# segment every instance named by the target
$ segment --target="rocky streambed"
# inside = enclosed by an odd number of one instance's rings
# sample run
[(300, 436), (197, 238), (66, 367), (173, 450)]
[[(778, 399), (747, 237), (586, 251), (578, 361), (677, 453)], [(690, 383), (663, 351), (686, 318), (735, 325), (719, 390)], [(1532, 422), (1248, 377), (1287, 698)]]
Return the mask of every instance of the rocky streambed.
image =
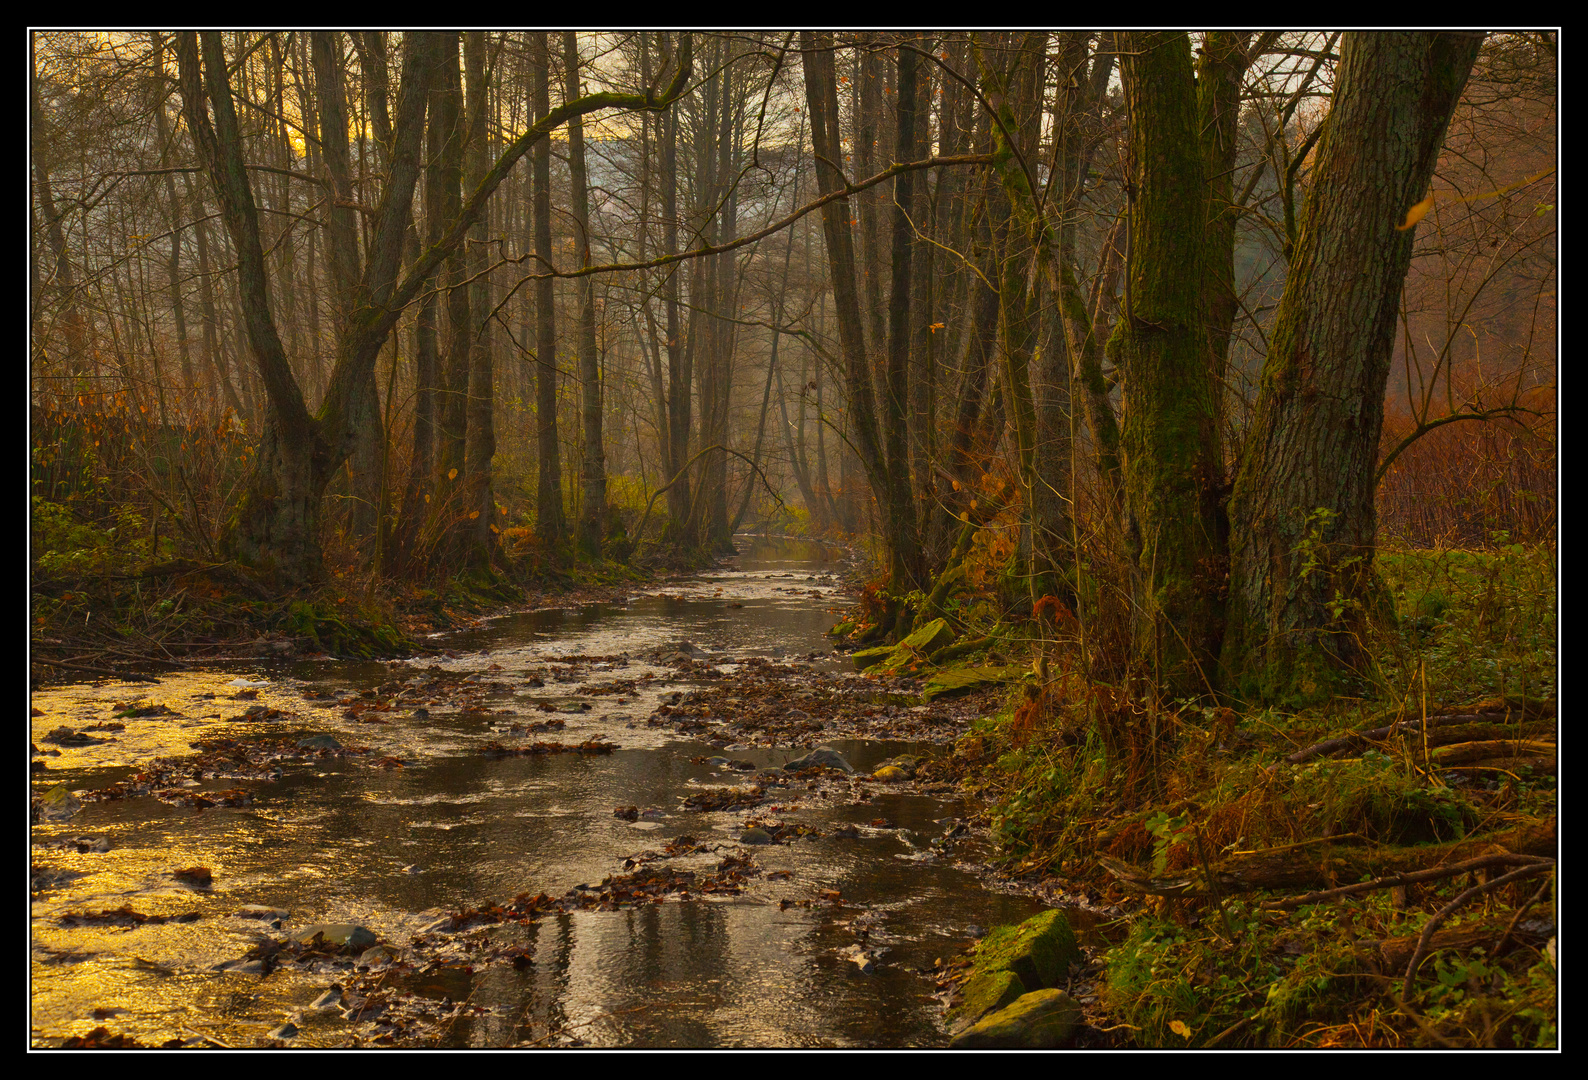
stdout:
[(835, 555), (813, 545), (751, 544), (725, 569), (648, 590), (624, 603), (518, 614), (433, 641), (436, 655), (386, 665), (321, 661), (182, 673), (149, 687), (109, 682), (55, 688), (34, 694), (31, 1011), (33, 1045), (811, 1047), (946, 1045), (950, 969), (987, 927), (1022, 922), (1045, 906), (1019, 891), (990, 887), (985, 840), (943, 763), (948, 748), (989, 698), (923, 701), (910, 681), (860, 676), (822, 637), (842, 606)]

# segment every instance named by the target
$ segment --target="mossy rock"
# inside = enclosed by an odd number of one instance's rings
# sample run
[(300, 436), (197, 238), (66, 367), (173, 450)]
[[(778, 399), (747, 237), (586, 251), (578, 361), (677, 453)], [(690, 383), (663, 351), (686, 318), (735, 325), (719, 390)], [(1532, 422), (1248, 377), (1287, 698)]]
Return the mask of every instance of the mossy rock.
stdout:
[(1051, 988), (1025, 994), (1006, 1007), (992, 1013), (953, 1039), (950, 1046), (957, 1049), (1056, 1049), (1070, 1044), (1082, 1022), (1080, 1006), (1063, 991)]
[(1018, 681), (1024, 674), (1023, 669), (1011, 666), (993, 666), (971, 667), (944, 667), (934, 672), (922, 690), (922, 698), (928, 702), (939, 697), (952, 697)]
[(850, 656), (857, 671), (862, 671), (882, 663), (894, 653), (895, 649), (891, 646), (880, 646), (857, 651)]
[(1046, 988), (1056, 986), (1066, 979), (1070, 963), (1081, 960), (1081, 953), (1065, 914), (1060, 909), (1049, 909), (1016, 926), (995, 927), (979, 944), (974, 962), (977, 973), (990, 973), (1007, 970), (1015, 973), (1028, 988)]
[(900, 642), (900, 648), (908, 648), (923, 656), (928, 656), (952, 642), (956, 635), (945, 619), (939, 618), (931, 621), (915, 630)]
[(1009, 969), (993, 972), (974, 972), (961, 988), (960, 1001), (947, 1013), (949, 1028), (957, 1033), (969, 1029), (988, 1015), (1009, 1006), (1028, 992), (1020, 977)]

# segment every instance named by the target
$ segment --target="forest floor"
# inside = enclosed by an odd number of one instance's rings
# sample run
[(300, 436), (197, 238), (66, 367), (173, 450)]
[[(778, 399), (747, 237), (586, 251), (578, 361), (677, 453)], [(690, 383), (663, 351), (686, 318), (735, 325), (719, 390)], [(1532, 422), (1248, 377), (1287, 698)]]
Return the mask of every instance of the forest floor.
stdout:
[(1547, 1048), (1556, 1046), (1557, 670), (1554, 552), (1513, 545), (1495, 552), (1386, 550), (1378, 561), (1400, 617), (1369, 644), (1374, 664), (1359, 695), (1298, 712), (1182, 701), (1149, 705), (1067, 669), (1062, 652), (1050, 657), (1050, 682), (1041, 689), (1031, 682), (971, 728), (934, 772), (987, 799), (985, 821), (1012, 882), (1061, 907), (1111, 908), (1122, 913), (1071, 980), (1092, 1030), (1141, 1048), (1468, 1047)]

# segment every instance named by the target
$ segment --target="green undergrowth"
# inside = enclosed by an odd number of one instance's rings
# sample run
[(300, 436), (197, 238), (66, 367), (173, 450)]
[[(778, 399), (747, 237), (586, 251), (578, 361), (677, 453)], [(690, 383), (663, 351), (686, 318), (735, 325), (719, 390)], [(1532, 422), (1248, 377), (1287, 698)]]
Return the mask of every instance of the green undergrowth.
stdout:
[[(1470, 840), (1558, 817), (1557, 786), (1552, 770), (1508, 758), (1462, 770), (1443, 768), (1415, 730), (1328, 756), (1287, 760), (1320, 741), (1438, 713), (1495, 710), (1515, 718), (1504, 725), (1476, 725), (1461, 740), (1553, 740), (1557, 656), (1555, 563), (1550, 549), (1502, 543), (1494, 551), (1390, 551), (1380, 556), (1380, 573), (1396, 610), (1373, 629), (1363, 695), (1296, 712), (1190, 700), (1147, 705), (1141, 692), (1087, 681), (1058, 649), (1049, 655), (1049, 685), (1027, 684), (1006, 707), (976, 722), (955, 748), (969, 783), (990, 799), (989, 824), (1007, 869), (1093, 888), (1137, 913), (1116, 929), (1125, 939), (1106, 954), (1109, 1015), (1150, 1047), (1223, 1046), (1539, 1046), (1554, 1042), (1554, 978), (1537, 933), (1490, 956), (1509, 921), (1547, 877), (1523, 880), (1465, 902), (1441, 928), (1488, 927), (1488, 941), (1434, 953), (1419, 966), (1409, 1001), (1399, 999), (1404, 970), (1383, 969), (1381, 955), (1361, 941), (1413, 937), (1472, 879), (1442, 880), (1395, 908), (1387, 889), (1290, 913), (1257, 911), (1263, 893), (1168, 902), (1127, 892), (1102, 863), (1124, 864), (1156, 878), (1195, 875), (1248, 853), (1295, 847), (1300, 858), (1326, 838), (1375, 851), (1403, 852), (1418, 867), (1417, 846)], [(1529, 916), (1548, 928), (1554, 915), (1546, 901)]]
[[(1548, 957), (1530, 948), (1515, 949), (1496, 959), (1482, 949), (1436, 951), (1423, 964), (1412, 1000), (1399, 999), (1402, 971), (1385, 971), (1383, 942), (1414, 942), (1428, 918), (1424, 911), (1396, 911), (1387, 892), (1362, 899), (1315, 905), (1292, 912), (1258, 911), (1248, 900), (1230, 899), (1219, 916), (1174, 920), (1150, 914), (1133, 918), (1125, 939), (1109, 951), (1102, 1000), (1110, 1015), (1133, 1030), (1138, 1045), (1163, 1048), (1230, 1047), (1292, 1048), (1445, 1046), (1538, 1048), (1555, 1045), (1556, 973)], [(1484, 915), (1481, 906), (1449, 927), (1492, 929), (1491, 944), (1502, 935), (1505, 922)], [(1460, 887), (1451, 883), (1431, 894), (1434, 901), (1448, 901)]]

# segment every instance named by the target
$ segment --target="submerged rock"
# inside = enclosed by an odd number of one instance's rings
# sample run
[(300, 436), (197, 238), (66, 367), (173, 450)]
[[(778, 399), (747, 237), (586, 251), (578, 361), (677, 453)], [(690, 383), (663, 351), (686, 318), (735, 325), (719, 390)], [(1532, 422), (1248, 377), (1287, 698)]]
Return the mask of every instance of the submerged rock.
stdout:
[(849, 773), (856, 771), (840, 753), (827, 747), (819, 747), (809, 753), (784, 765), (784, 770), (792, 772), (818, 765), (838, 768)]
[(292, 935), (293, 940), (306, 943), (312, 940), (316, 934), (322, 935), (322, 940), (328, 944), (343, 946), (353, 949), (363, 949), (376, 944), (378, 940), (375, 934), (367, 928), (356, 924), (313, 924)]
[(35, 816), (40, 819), (49, 820), (62, 820), (70, 817), (77, 812), (81, 805), (78, 799), (71, 794), (63, 783), (48, 790), (35, 805)]

